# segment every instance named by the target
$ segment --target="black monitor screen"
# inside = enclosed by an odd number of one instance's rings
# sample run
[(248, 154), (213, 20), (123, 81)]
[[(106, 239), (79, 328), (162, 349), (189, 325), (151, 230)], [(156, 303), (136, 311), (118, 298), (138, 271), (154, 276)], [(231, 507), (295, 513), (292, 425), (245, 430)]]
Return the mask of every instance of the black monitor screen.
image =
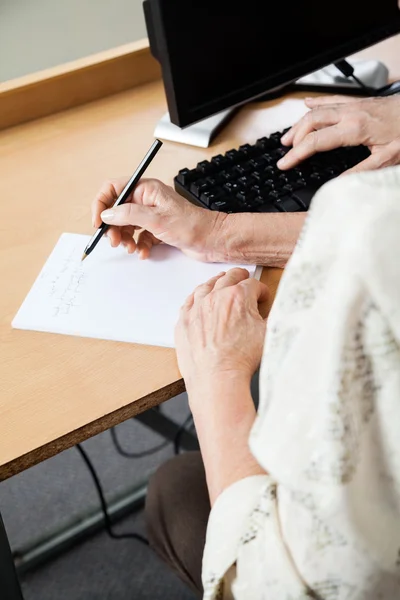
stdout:
[(385, 38), (400, 30), (400, 13), (397, 0), (381, 0), (377, 3), (366, 0), (336, 0), (330, 3), (319, 0), (279, 0), (275, 2), (248, 0), (236, 4), (225, 0), (204, 0), (195, 3), (191, 0), (148, 0), (152, 11), (146, 15), (152, 49), (162, 66), (170, 114), (173, 122), (183, 126), (256, 96), (275, 87), (294, 80), (316, 69)]

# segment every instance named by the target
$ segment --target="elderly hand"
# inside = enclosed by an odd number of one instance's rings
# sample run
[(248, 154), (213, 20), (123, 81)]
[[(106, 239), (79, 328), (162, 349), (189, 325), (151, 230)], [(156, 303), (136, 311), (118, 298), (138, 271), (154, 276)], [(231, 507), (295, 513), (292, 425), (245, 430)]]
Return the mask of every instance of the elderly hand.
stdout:
[[(129, 202), (114, 208), (112, 206), (126, 184), (127, 178), (109, 180), (101, 188), (92, 204), (92, 219), (94, 227), (99, 227), (103, 222), (111, 225), (107, 233), (113, 247), (123, 244), (130, 253), (137, 251), (143, 260), (149, 256), (153, 245), (163, 242), (181, 249), (184, 253), (199, 260), (217, 262), (223, 255), (224, 236), (219, 234), (226, 215), (222, 213), (208, 210), (195, 206), (180, 196), (170, 187), (157, 180), (142, 179), (132, 193)], [(133, 237), (134, 231), (142, 229), (136, 243)]]
[(351, 99), (339, 96), (333, 97), (326, 96), (321, 98), (310, 98), (306, 100), (306, 104), (311, 110), (281, 138), (282, 143), (293, 147), (277, 165), (282, 169), (288, 169), (292, 168), (302, 161), (318, 152), (327, 151), (343, 146), (356, 146), (362, 144), (369, 147), (371, 154), (368, 158), (348, 171), (357, 172), (376, 169), (400, 164), (400, 96), (382, 98), (358, 99)]
[(244, 269), (234, 268), (213, 278), (196, 288), (182, 307), (179, 321), (176, 327), (175, 336), (179, 367), (184, 378), (190, 399), (192, 390), (197, 392), (199, 388), (211, 389), (214, 382), (220, 382), (225, 379), (236, 380), (250, 384), (250, 380), (260, 363), (263, 348), (266, 326), (266, 321), (261, 316), (258, 309), (258, 303), (268, 299), (268, 288), (254, 278), (249, 278), (249, 273)]

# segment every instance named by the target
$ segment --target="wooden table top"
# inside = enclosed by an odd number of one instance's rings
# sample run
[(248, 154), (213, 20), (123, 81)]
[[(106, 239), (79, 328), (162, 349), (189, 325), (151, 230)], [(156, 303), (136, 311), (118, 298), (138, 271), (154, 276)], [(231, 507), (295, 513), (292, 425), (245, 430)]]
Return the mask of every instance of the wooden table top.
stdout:
[[(142, 158), (152, 139), (155, 123), (165, 112), (166, 106), (161, 82), (154, 82), (102, 100), (4, 131), (0, 133), (0, 172), (2, 211), (0, 222), (0, 334), (1, 350), (0, 373), (0, 481), (183, 391), (184, 387), (173, 350), (160, 348), (25, 331), (12, 330), (10, 323), (62, 232), (91, 233), (90, 204), (95, 193), (105, 178), (129, 174)], [(165, 142), (161, 159), (154, 161), (146, 175), (157, 177), (169, 183), (179, 169), (246, 142), (251, 142), (264, 133), (265, 111), (272, 103), (253, 103), (241, 109), (207, 150)], [(399, 37), (378, 46), (374, 56), (382, 56), (395, 75), (400, 78), (400, 64), (396, 59)], [(263, 279), (275, 291), (282, 271), (264, 268)]]

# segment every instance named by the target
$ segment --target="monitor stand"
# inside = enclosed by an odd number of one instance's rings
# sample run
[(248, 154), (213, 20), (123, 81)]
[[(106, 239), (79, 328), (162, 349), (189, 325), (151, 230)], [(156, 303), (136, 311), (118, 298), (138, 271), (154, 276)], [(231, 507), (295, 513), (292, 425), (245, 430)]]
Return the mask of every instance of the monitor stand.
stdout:
[[(233, 107), (185, 128), (180, 128), (172, 123), (167, 112), (157, 124), (154, 132), (154, 136), (161, 139), (185, 144), (204, 148), (208, 147), (217, 133), (239, 107)], [(259, 97), (254, 101), (263, 101), (281, 96), (287, 92), (299, 91), (306, 92), (360, 95), (370, 95), (354, 81), (343, 76), (334, 65), (330, 65), (305, 77), (294, 83)], [(350, 64), (354, 67), (354, 74), (369, 88), (380, 89), (388, 83), (388, 69), (382, 62), (370, 60), (366, 61), (350, 60)]]
[(226, 122), (238, 108), (234, 107), (223, 111), (217, 114), (193, 124), (185, 128), (181, 128), (171, 122), (168, 111), (158, 122), (154, 132), (154, 136), (161, 139), (199, 147), (206, 148), (210, 145), (211, 141)]

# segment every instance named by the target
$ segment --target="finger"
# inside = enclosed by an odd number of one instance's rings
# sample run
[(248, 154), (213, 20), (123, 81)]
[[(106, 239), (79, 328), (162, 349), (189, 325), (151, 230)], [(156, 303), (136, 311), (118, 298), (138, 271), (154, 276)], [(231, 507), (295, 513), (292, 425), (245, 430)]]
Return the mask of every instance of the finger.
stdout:
[(185, 302), (181, 308), (181, 311), (186, 311), (190, 310), (193, 306), (194, 302), (194, 293), (193, 291), (187, 298)]
[(127, 233), (131, 236), (133, 236), (136, 230), (139, 229), (140, 229), (140, 227), (134, 226), (126, 226), (122, 228), (122, 231)]
[(241, 286), (248, 290), (250, 299), (251, 297), (257, 303), (262, 303), (268, 301), (270, 296), (268, 287), (263, 283), (253, 278), (249, 278), (239, 283)]
[(118, 179), (112, 179), (105, 182), (94, 199), (91, 206), (92, 220), (93, 227), (99, 227), (102, 223), (100, 216), (102, 211), (112, 206), (122, 191), (129, 178), (120, 178)]
[(135, 252), (136, 248), (136, 243), (131, 233), (125, 230), (121, 230), (121, 242), (126, 248), (129, 254), (131, 254)]
[[(122, 228), (111, 227), (107, 230), (106, 234), (110, 241), (111, 247), (117, 247), (121, 242), (123, 244), (124, 232), (128, 233), (132, 238), (135, 228), (131, 226)], [(125, 242), (127, 239), (125, 236)]]
[(146, 259), (150, 256), (151, 248), (156, 245), (162, 242), (153, 236), (150, 232), (145, 230), (140, 233), (138, 238), (137, 249), (140, 259)]
[(283, 170), (292, 168), (304, 160), (319, 152), (323, 152), (347, 145), (352, 145), (349, 141), (349, 132), (339, 124), (309, 133), (299, 144), (291, 149), (277, 164), (279, 168)]
[(114, 247), (118, 247), (121, 242), (121, 232), (120, 228), (112, 227), (108, 229), (107, 233), (107, 237), (109, 238), (111, 246)]
[(226, 275), (226, 272), (221, 272), (204, 283), (196, 287), (193, 293), (194, 302), (198, 302), (198, 301), (203, 299), (214, 290), (216, 285), (218, 281)]
[[(345, 97), (339, 96), (329, 97), (311, 98), (305, 100), (308, 107), (312, 109), (303, 117), (281, 138), (281, 142), (287, 146), (292, 146), (299, 142), (308, 133), (315, 129), (332, 125), (338, 122), (339, 118), (339, 111), (342, 107), (344, 98), (349, 104), (349, 99)], [(314, 103), (314, 100), (324, 100), (320, 103)], [(328, 112), (318, 112), (318, 108)]]
[(151, 206), (144, 206), (130, 203), (127, 203), (101, 212), (101, 218), (103, 222), (115, 226), (124, 226), (129, 225), (145, 229), (149, 229), (149, 225), (153, 224), (155, 219), (154, 208)]
[(214, 288), (216, 290), (221, 289), (238, 284), (240, 282), (245, 280), (249, 278), (249, 273), (246, 269), (240, 268), (233, 268), (226, 272), (226, 274), (217, 281)]
[(292, 145), (295, 146), (299, 144), (308, 134), (314, 131), (337, 124), (340, 120), (341, 114), (337, 107), (328, 107), (324, 108), (311, 110), (299, 123), (292, 141)]
[(352, 168), (348, 170), (341, 174), (341, 176), (363, 172), (373, 170), (375, 170), (386, 167), (396, 164), (396, 162), (393, 158), (393, 154), (381, 151), (370, 155), (369, 157)]
[(301, 121), (301, 118), (300, 121), (291, 127), (281, 138), (281, 143), (286, 146), (291, 146), (296, 133), (298, 128)]
[(338, 105), (356, 102), (359, 101), (359, 98), (350, 96), (340, 95), (336, 95), (332, 96), (326, 95), (328, 96), (311, 97), (305, 98), (305, 103), (307, 107), (312, 108), (329, 105)]
[(300, 142), (308, 133), (318, 129), (336, 124), (340, 118), (338, 107), (334, 106), (320, 109), (317, 108), (308, 112), (305, 116), (301, 118), (281, 140), (284, 144), (289, 146), (293, 145), (293, 146)]

